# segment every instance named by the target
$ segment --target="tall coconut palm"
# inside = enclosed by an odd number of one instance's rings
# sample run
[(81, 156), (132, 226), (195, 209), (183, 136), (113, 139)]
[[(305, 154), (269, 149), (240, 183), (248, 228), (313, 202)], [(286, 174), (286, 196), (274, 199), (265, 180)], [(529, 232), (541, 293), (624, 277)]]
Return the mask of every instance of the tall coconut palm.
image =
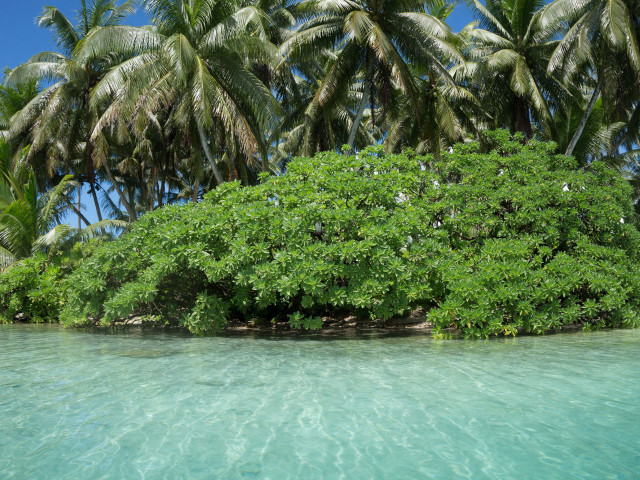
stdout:
[[(317, 90), (321, 88), (328, 72), (337, 60), (339, 53), (326, 50), (317, 54), (311, 59), (302, 59), (289, 65), (295, 73), (293, 77), (295, 84), (288, 92), (289, 100), (282, 103), (285, 111), (278, 131), (274, 132), (279, 137), (273, 142), (277, 147), (272, 154), (275, 161), (282, 161), (296, 155), (305, 155), (310, 156), (320, 151), (337, 150), (347, 143), (353, 127), (354, 117), (352, 112), (358, 108), (361, 96), (362, 79), (358, 76), (350, 80), (348, 84), (341, 87), (344, 91), (342, 102), (330, 102), (320, 105), (315, 101)], [(354, 146), (361, 147), (375, 143), (375, 139), (365, 126), (365, 121), (361, 121), (354, 139)], [(363, 120), (370, 118), (370, 114), (365, 110), (362, 116)]]
[(6, 77), (7, 84), (17, 86), (37, 81), (54, 81), (52, 85), (44, 89), (11, 119), (10, 137), (14, 137), (28, 131), (31, 142), (30, 156), (45, 149), (49, 172), (53, 174), (64, 163), (66, 170), (75, 172), (78, 178), (89, 182), (98, 216), (101, 220), (100, 207), (96, 193), (96, 169), (93, 160), (93, 146), (89, 136), (97, 117), (89, 102), (89, 94), (116, 59), (113, 55), (92, 58), (89, 62), (78, 58), (74, 53), (92, 30), (117, 24), (133, 11), (133, 0), (129, 0), (121, 5), (112, 0), (95, 0), (91, 2), (80, 0), (80, 8), (77, 14), (75, 26), (60, 10), (52, 6), (45, 7), (37, 20), (41, 27), (49, 29), (61, 52), (41, 52), (24, 64), (13, 69)]
[(198, 139), (201, 150), (208, 161), (217, 183), (225, 181), (214, 155), (225, 147), (217, 142), (232, 138), (248, 157), (261, 153), (263, 166), (268, 161), (264, 134), (276, 122), (278, 106), (270, 92), (243, 64), (247, 55), (266, 58), (261, 10), (251, 6), (240, 8), (231, 0), (149, 0), (143, 3), (152, 18), (155, 29), (117, 26), (100, 29), (90, 35), (77, 55), (87, 62), (113, 51), (132, 57), (112, 70), (96, 87), (92, 95), (92, 103), (105, 111), (93, 132), (94, 138), (105, 134), (105, 127), (124, 121), (129, 125), (139, 128), (154, 120), (160, 112), (167, 112), (184, 137)]
[[(583, 133), (578, 139), (573, 149), (572, 154), (581, 166), (585, 166), (593, 161), (606, 158), (620, 131), (624, 128), (625, 124), (621, 122), (609, 123), (604, 121), (604, 110), (601, 98), (596, 101), (583, 128)], [(566, 152), (568, 146), (573, 139), (583, 117), (583, 107), (574, 103), (569, 103), (554, 112), (551, 128), (551, 138), (557, 145), (559, 152)]]
[[(464, 133), (477, 133), (476, 128), (477, 119), (486, 119), (486, 114), (473, 94), (463, 85), (452, 85), (441, 78), (437, 71), (420, 65), (411, 65), (412, 72), (416, 80), (418, 95), (419, 115), (416, 116), (408, 100), (396, 92), (394, 104), (389, 120), (389, 127), (384, 142), (387, 151), (397, 151), (409, 147), (414, 148), (417, 153), (431, 152), (438, 158), (443, 148), (461, 140)], [(470, 35), (476, 25), (474, 21), (455, 36), (453, 43), (462, 53), (470, 48)], [(453, 11), (454, 5), (436, 1), (427, 10), (430, 14), (444, 22)], [(451, 65), (450, 71), (453, 77), (458, 69), (464, 69), (466, 64)], [(441, 63), (447, 63), (446, 58), (441, 58)]]
[(438, 82), (433, 84), (429, 78), (417, 80), (420, 93), (419, 100), (420, 115), (417, 119), (412, 110), (406, 101), (400, 101), (398, 106), (391, 111), (389, 129), (384, 141), (385, 149), (391, 152), (399, 151), (408, 147), (415, 149), (416, 153), (423, 154), (429, 152), (439, 158), (442, 150), (454, 143), (463, 140), (464, 133), (473, 134), (477, 133), (475, 124), (472, 119), (475, 116), (481, 117), (485, 115), (476, 98), (468, 90), (461, 86), (453, 87)]
[(475, 0), (474, 8), (481, 27), (470, 32), (475, 44), (470, 54), (479, 65), (470, 72), (473, 81), (480, 84), (482, 102), (492, 115), (497, 127), (504, 126), (523, 133), (528, 137), (532, 136), (534, 122), (548, 134), (551, 118), (550, 101), (566, 98), (567, 93), (557, 81), (547, 74), (547, 66), (557, 42), (554, 38), (554, 29), (543, 29), (539, 20), (545, 0), (487, 0), (484, 5)]
[(282, 110), (282, 119), (270, 133), (267, 143), (270, 147), (283, 143), (282, 135), (286, 135), (284, 125), (290, 123), (286, 118), (291, 118), (290, 113), (299, 109), (304, 102), (302, 98), (303, 93), (300, 89), (300, 75), (308, 78), (309, 71), (304, 65), (287, 62), (282, 62), (275, 49), (294, 34), (297, 21), (296, 11), (299, 0), (241, 0), (241, 5), (252, 5), (264, 12), (263, 23), (269, 44), (272, 49), (271, 56), (274, 62), (265, 62), (255, 58), (249, 59), (248, 67), (264, 84), (274, 95)]
[(640, 3), (635, 0), (555, 0), (545, 8), (540, 20), (544, 29), (556, 29), (568, 26), (564, 35), (557, 45), (550, 60), (549, 71), (567, 78), (592, 74), (596, 80), (577, 129), (566, 150), (566, 154), (572, 154), (585, 126), (598, 97), (602, 94), (606, 117), (612, 120), (623, 120), (630, 115), (629, 106), (637, 101), (638, 93), (637, 83), (640, 78), (640, 49), (638, 43), (640, 36)]
[(361, 78), (361, 89), (360, 100), (354, 113), (348, 144), (352, 147), (368, 103), (372, 112), (375, 107), (375, 90), (394, 82), (402, 93), (410, 99), (412, 107), (417, 114), (418, 96), (416, 84), (409, 67), (410, 62), (428, 65), (441, 76), (454, 83), (439, 58), (443, 57), (463, 59), (450, 42), (452, 34), (448, 26), (437, 18), (424, 12), (424, 1), (379, 0), (372, 2), (364, 0), (305, 0), (298, 5), (297, 14), (309, 20), (301, 25), (295, 35), (283, 43), (279, 50), (284, 58), (314, 57), (324, 50), (339, 47), (337, 55), (316, 93), (313, 100), (317, 110), (346, 102), (353, 79)]
[[(2, 144), (3, 156), (14, 154), (14, 161), (18, 161), (22, 152), (28, 145), (28, 135), (19, 135), (12, 138), (9, 135), (12, 117), (22, 110), (39, 92), (39, 88), (36, 81), (32, 81), (27, 83), (12, 87), (0, 85), (0, 141)], [(41, 187), (46, 188), (46, 180), (40, 182)], [(40, 175), (40, 180), (47, 176)], [(5, 73), (9, 73), (8, 69)]]

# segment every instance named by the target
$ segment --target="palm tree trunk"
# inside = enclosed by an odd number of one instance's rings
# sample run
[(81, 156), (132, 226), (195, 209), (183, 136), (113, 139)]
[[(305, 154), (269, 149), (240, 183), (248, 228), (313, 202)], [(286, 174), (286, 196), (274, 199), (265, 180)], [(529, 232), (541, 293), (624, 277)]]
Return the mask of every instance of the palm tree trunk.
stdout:
[(141, 203), (143, 202), (147, 204), (143, 207), (145, 211), (153, 211), (153, 199), (150, 193), (147, 185), (145, 181), (144, 172), (144, 165), (141, 165), (138, 171), (138, 180), (140, 187), (140, 191)]
[(526, 139), (531, 138), (532, 134), (532, 130), (530, 118), (528, 105), (524, 99), (518, 96), (515, 102), (515, 130), (524, 133)]
[(94, 183), (90, 185), (90, 187), (93, 199), (95, 206), (98, 219), (98, 221), (102, 221), (102, 217), (101, 212), (99, 201), (97, 196), (96, 189), (97, 183), (94, 182)]
[(104, 164), (106, 170), (109, 178), (117, 193), (120, 200), (127, 211), (130, 219), (130, 222), (134, 222), (137, 218), (135, 212), (130, 205), (116, 181), (108, 164), (108, 161), (105, 161)]
[(131, 185), (127, 185), (127, 191), (129, 199), (129, 203), (135, 210), (135, 187)]
[(435, 138), (433, 143), (434, 145), (433, 153), (434, 155), (434, 159), (438, 162), (442, 160), (442, 147), (439, 135), (438, 136), (436, 132)]
[(359, 128), (366, 105), (369, 100), (371, 81), (372, 68), (373, 64), (369, 59), (368, 51), (367, 53), (366, 58), (366, 73), (364, 81), (364, 88), (361, 101), (355, 117), (348, 140), (348, 145), (353, 151), (353, 147), (358, 128)]
[[(90, 224), (89, 220), (81, 213), (73, 203), (69, 202), (67, 202), (67, 203), (72, 210), (78, 215), (79, 219), (80, 221), (80, 219), (84, 222), (86, 226), (89, 226)], [(61, 223), (59, 219), (57, 219), (59, 224), (60, 223)], [(81, 226), (80, 222), (78, 226)]]
[[(86, 151), (87, 155), (86, 166), (86, 175), (89, 182), (90, 189), (93, 199), (99, 221), (102, 221), (102, 218), (100, 206), (96, 192), (96, 170), (93, 158), (94, 146), (91, 140), (91, 136), (89, 134), (86, 139)], [(85, 105), (89, 106), (89, 95), (88, 92), (85, 96)]]
[(231, 181), (235, 181), (236, 179), (235, 163), (235, 159), (231, 148), (227, 148), (227, 152), (229, 159), (230, 180)]
[(218, 184), (223, 184), (224, 180), (219, 171), (211, 153), (204, 130), (201, 124), (198, 123), (197, 127), (202, 147), (212, 169), (215, 178)]
[(240, 163), (240, 167), (241, 183), (245, 186), (249, 186), (249, 179), (247, 170), (246, 165), (246, 163), (242, 160)]
[(192, 195), (192, 201), (193, 203), (197, 203), (198, 199), (199, 185), (199, 179), (197, 175), (196, 174)]
[(566, 150), (565, 155), (572, 155), (576, 145), (580, 138), (585, 127), (592, 110), (599, 95), (601, 87), (600, 82), (598, 82), (585, 111), (582, 117), (575, 133), (573, 137)]
[(78, 188), (78, 204), (77, 208), (78, 216), (78, 230), (81, 230), (81, 218), (80, 214), (81, 208), (81, 196), (82, 184), (80, 181)]
[(261, 145), (259, 149), (260, 150), (261, 160), (261, 171), (266, 173), (267, 169), (268, 155), (266, 148), (265, 148), (263, 143), (261, 143)]

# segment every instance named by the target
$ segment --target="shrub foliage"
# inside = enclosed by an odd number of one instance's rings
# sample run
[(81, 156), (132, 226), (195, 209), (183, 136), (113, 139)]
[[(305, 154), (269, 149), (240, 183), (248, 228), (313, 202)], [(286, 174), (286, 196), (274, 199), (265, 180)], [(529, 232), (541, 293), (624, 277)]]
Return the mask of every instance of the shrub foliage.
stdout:
[(67, 251), (58, 250), (53, 256), (48, 256), (41, 252), (15, 263), (0, 274), (0, 323), (5, 323), (13, 321), (17, 315), (22, 315), (25, 320), (36, 323), (57, 321), (67, 297), (67, 288), (64, 279), (87, 257), (99, 246), (102, 240), (92, 240), (84, 244), (77, 244)]
[(361, 317), (384, 320), (423, 307), (438, 334), (452, 327), (471, 337), (528, 332), (540, 333), (580, 322), (593, 327), (638, 325), (640, 237), (634, 225), (630, 187), (618, 174), (597, 163), (578, 170), (573, 158), (553, 155), (554, 145), (532, 141), (525, 145), (505, 132), (492, 132), (493, 152), (483, 155), (476, 144), (461, 144), (440, 160), (412, 154), (386, 155), (376, 146), (354, 156), (326, 153), (290, 161), (286, 174), (276, 177), (265, 175), (259, 185), (242, 189), (238, 183), (225, 184), (208, 194), (202, 203), (165, 207), (142, 217), (124, 237), (102, 246), (65, 281), (68, 298), (59, 318), (67, 325), (82, 325), (97, 321), (106, 325), (134, 314), (154, 315), (163, 322), (181, 323), (200, 335), (221, 330), (229, 317), (263, 322), (282, 317), (298, 328), (321, 328), (323, 315), (355, 314)]

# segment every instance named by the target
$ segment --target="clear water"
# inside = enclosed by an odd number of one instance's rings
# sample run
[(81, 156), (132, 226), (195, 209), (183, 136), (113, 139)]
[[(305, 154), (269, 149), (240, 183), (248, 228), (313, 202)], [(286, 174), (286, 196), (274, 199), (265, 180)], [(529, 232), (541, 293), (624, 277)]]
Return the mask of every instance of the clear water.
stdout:
[(343, 338), (263, 338), (241, 337), (196, 338), (170, 333), (140, 333), (99, 334), (42, 326), (0, 325), (0, 479), (138, 479), (184, 478), (335, 479), (489, 478), (493, 479), (640, 478), (640, 329), (481, 341), (436, 341), (424, 336), (385, 337), (376, 334)]

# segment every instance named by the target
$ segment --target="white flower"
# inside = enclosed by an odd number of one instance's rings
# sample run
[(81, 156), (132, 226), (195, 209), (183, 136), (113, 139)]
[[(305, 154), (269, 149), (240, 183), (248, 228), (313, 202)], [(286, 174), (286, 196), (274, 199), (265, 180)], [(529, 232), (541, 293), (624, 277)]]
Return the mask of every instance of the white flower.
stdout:
[(423, 171), (427, 170), (426, 169), (426, 165), (425, 165), (421, 162), (419, 162), (420, 168)]
[(437, 221), (433, 223), (433, 228), (436, 229), (437, 229), (442, 226), (442, 223), (439, 221)]
[(622, 224), (626, 223), (624, 222), (624, 218), (621, 218), (620, 221), (621, 225)]
[(433, 184), (435, 188), (439, 188), (440, 185), (438, 181), (436, 179), (435, 181), (434, 179)]
[(453, 148), (451, 147), (449, 147), (448, 151), (451, 155), (453, 152)]
[(563, 191), (569, 191), (569, 188), (567, 183), (565, 182), (563, 185)]
[(405, 194), (401, 192), (395, 198), (396, 203), (402, 203), (408, 200)]
[(503, 175), (504, 171), (503, 173), (503, 169), (500, 169), (499, 172), (498, 176), (499, 176)]
[(407, 237), (407, 242), (410, 247), (412, 245), (414, 240), (412, 240), (414, 239), (410, 236)]

